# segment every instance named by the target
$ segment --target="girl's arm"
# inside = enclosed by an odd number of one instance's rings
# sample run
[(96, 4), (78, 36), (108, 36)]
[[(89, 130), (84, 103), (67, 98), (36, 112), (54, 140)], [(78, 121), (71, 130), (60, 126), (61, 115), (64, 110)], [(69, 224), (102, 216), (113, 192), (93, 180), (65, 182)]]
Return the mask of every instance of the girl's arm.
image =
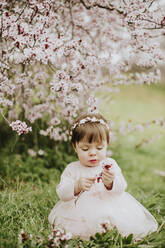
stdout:
[(74, 169), (73, 167), (77, 166), (76, 165), (69, 164), (65, 169), (62, 174), (61, 177), (60, 183), (58, 185), (56, 189), (57, 194), (62, 201), (67, 201), (71, 200), (75, 198), (74, 193), (74, 187), (75, 183), (74, 174)]

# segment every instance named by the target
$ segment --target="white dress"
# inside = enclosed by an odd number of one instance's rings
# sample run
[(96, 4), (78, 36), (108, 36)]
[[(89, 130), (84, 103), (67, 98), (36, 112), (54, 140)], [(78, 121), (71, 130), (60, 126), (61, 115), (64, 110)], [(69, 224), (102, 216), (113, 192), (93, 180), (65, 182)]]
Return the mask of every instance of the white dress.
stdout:
[(158, 225), (155, 219), (148, 210), (133, 197), (125, 191), (127, 184), (122, 174), (121, 170), (114, 159), (108, 157), (108, 160), (112, 162), (112, 167), (115, 176), (112, 190), (107, 190), (101, 180), (99, 183), (96, 181), (92, 186), (90, 190), (81, 193), (77, 196), (74, 196), (74, 187), (75, 181), (82, 177), (93, 177), (99, 174), (102, 170), (101, 165), (94, 167), (85, 167), (78, 161), (70, 163), (65, 169), (61, 177), (61, 181), (56, 190), (60, 200), (51, 211), (48, 218), (50, 223), (63, 228), (68, 232), (70, 232), (74, 235), (83, 239), (87, 239), (97, 232), (103, 232), (103, 225), (105, 223), (109, 230), (115, 226), (122, 235), (126, 236), (133, 233), (135, 239), (140, 239), (148, 234), (157, 230)]

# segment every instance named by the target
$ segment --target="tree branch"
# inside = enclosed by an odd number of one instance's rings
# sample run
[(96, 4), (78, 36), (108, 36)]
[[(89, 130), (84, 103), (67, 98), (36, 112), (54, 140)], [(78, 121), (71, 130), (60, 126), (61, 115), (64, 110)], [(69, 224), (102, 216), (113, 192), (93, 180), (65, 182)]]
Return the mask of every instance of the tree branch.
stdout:
[[(154, 27), (154, 29), (160, 29), (165, 27), (165, 24), (161, 24), (160, 22), (160, 24), (155, 22), (155, 21), (150, 20), (143, 18), (141, 19), (140, 20), (149, 22), (154, 24), (158, 26), (159, 27)], [(151, 27), (151, 29), (152, 29), (152, 28)]]
[(86, 3), (82, 0), (80, 0), (80, 1), (87, 10), (88, 8), (88, 10), (94, 7), (99, 7), (97, 8), (105, 9), (111, 12), (112, 11), (116, 11), (120, 14), (123, 14), (123, 11), (120, 10), (115, 8), (114, 6), (109, 4), (109, 6), (103, 6), (99, 4), (95, 3), (91, 6), (88, 5), (87, 7)]
[(95, 39), (91, 36), (90, 32), (82, 26), (81, 25), (77, 25), (75, 26), (81, 29), (85, 32), (86, 32), (88, 36), (89, 36), (93, 43), (94, 42), (95, 44)]
[(69, 6), (69, 8), (71, 20), (72, 32), (72, 39), (74, 36), (74, 29), (75, 25), (73, 19), (72, 6), (70, 1)]

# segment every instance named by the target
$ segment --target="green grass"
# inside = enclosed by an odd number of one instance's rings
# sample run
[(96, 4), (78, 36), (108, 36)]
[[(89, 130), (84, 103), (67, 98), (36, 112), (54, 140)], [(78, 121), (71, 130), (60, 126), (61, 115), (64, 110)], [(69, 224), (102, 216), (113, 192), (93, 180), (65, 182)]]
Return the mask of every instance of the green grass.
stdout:
[(111, 120), (112, 119), (118, 121), (126, 121), (130, 119), (136, 122), (142, 121), (147, 121), (159, 118), (161, 117), (165, 117), (165, 85), (154, 85), (150, 86), (132, 85), (129, 86), (123, 85), (119, 87), (120, 91), (121, 92), (113, 94), (112, 98), (114, 103), (110, 104), (109, 98), (110, 94), (108, 92), (100, 91), (96, 94), (101, 96), (103, 100), (103, 104), (100, 108), (101, 112), (104, 113), (105, 117)]
[[(48, 222), (47, 218), (51, 209), (58, 200), (56, 193), (56, 186), (59, 181), (59, 174), (55, 167), (45, 168), (42, 160), (35, 158), (27, 158), (21, 159), (19, 155), (14, 156), (11, 154), (7, 156), (1, 152), (0, 164), (2, 165), (0, 180), (1, 189), (0, 194), (0, 248), (13, 248), (22, 247), (26, 248), (39, 247), (48, 247), (48, 236), (51, 232), (51, 227)], [(156, 233), (150, 235), (140, 242), (134, 244), (130, 236), (127, 241), (121, 237), (115, 230), (104, 235), (98, 235), (89, 241), (82, 242), (78, 240), (73, 240), (68, 243), (69, 247), (79, 247), (122, 248), (130, 247), (147, 248), (165, 248), (165, 213), (165, 177), (156, 174), (154, 170), (165, 170), (165, 129), (153, 125), (141, 133), (133, 133), (123, 136), (119, 134), (115, 142), (112, 143), (109, 148), (113, 153), (112, 157), (115, 158), (121, 168), (128, 183), (128, 191), (150, 211), (158, 221), (160, 230)], [(100, 110), (106, 118), (111, 119), (118, 125), (121, 120), (126, 121), (130, 119), (135, 123), (145, 122), (165, 116), (165, 88), (161, 86), (144, 87), (140, 86), (122, 86), (122, 91), (114, 96), (115, 104), (110, 105), (108, 101), (106, 92), (98, 92), (104, 100)], [(28, 240), (23, 245), (18, 242), (18, 238), (19, 234), (22, 229), (28, 234), (32, 234), (34, 238)], [(153, 134), (155, 137), (161, 132), (161, 139), (156, 139), (152, 144), (141, 143), (144, 138), (149, 139)], [(44, 241), (39, 242), (39, 237)], [(140, 142), (140, 146), (136, 147)], [(6, 167), (6, 175), (4, 172)]]
[(18, 235), (22, 229), (29, 233), (37, 236), (45, 237), (49, 234), (51, 230), (48, 224), (47, 217), (51, 207), (53, 207), (54, 201), (57, 201), (57, 197), (55, 193), (56, 183), (52, 181), (50, 184), (45, 184), (41, 182), (37, 185), (31, 182), (25, 183), (18, 183), (14, 189), (7, 188), (1, 192), (1, 218), (0, 241), (0, 247), (17, 247), (18, 243)]

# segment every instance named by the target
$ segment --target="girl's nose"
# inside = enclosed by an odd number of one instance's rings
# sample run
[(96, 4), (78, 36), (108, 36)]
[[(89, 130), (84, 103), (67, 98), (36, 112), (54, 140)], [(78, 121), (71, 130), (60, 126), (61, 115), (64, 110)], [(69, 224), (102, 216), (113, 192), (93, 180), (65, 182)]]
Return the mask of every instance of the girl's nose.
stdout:
[(96, 155), (96, 151), (97, 150), (94, 149), (90, 150), (89, 155), (91, 156), (95, 156)]

